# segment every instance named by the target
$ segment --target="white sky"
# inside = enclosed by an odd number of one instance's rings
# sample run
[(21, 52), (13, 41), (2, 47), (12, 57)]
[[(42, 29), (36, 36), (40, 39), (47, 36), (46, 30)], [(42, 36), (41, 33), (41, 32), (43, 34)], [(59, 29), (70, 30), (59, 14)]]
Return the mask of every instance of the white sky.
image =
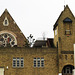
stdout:
[[(0, 0), (0, 15), (2, 14), (5, 9), (6, 8), (7, 8), (9, 12), (15, 21), (22, 31), (27, 38), (29, 35), (30, 34), (32, 34), (36, 40), (38, 37), (42, 37), (42, 34), (45, 33), (46, 37), (51, 38), (55, 37), (54, 36), (53, 31), (53, 26), (61, 12), (64, 8), (64, 0)], [(75, 16), (75, 0), (65, 0), (65, 6), (67, 3)]]

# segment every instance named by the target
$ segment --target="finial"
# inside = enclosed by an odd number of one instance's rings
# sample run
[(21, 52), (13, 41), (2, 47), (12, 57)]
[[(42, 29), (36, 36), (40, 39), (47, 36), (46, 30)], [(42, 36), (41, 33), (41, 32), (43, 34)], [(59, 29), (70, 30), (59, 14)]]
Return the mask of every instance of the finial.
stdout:
[(7, 11), (7, 9), (4, 10)]

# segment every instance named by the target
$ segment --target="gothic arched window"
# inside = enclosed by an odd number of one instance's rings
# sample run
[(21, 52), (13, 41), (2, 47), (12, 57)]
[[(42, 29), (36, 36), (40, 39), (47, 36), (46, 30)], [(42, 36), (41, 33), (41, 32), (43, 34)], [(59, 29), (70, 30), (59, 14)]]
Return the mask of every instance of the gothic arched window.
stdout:
[(71, 35), (72, 33), (72, 20), (71, 19), (67, 17), (68, 18), (66, 18), (63, 20), (65, 32), (65, 35)]

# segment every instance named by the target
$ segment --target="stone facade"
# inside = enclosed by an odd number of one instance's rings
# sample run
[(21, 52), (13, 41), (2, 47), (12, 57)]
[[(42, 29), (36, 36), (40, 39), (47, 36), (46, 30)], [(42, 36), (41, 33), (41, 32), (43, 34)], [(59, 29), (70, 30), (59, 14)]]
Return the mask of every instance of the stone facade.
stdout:
[[(14, 20), (9, 13), (7, 9), (5, 9), (5, 10), (1, 16), (0, 19), (0, 32), (3, 33), (1, 32), (6, 32), (12, 34), (16, 37), (17, 41), (17, 46), (20, 47), (24, 47), (25, 45), (26, 38), (25, 37), (19, 28)], [(6, 16), (9, 22), (9, 25), (8, 26), (4, 26), (3, 23), (3, 22), (5, 18)], [(20, 40), (21, 40), (21, 41), (20, 42)]]
[[(5, 75), (17, 75), (15, 74), (22, 75), (39, 75), (37, 74), (42, 75), (42, 74), (45, 75), (59, 75), (57, 74), (58, 70), (57, 56), (57, 52), (56, 48), (52, 49), (54, 48), (49, 49), (51, 48), (41, 48), (43, 49), (39, 48), (29, 48), (31, 49), (27, 48), (1, 48), (0, 51), (0, 57), (1, 55), (0, 60), (1, 61), (0, 64), (1, 64), (0, 67), (4, 67), (5, 73)], [(17, 57), (15, 58), (19, 57), (23, 57), (24, 59), (24, 67), (22, 68), (13, 68), (12, 64), (13, 66), (13, 57)], [(33, 60), (35, 57), (39, 57), (39, 58), (43, 57), (44, 59), (44, 63), (45, 67), (36, 67), (32, 66), (35, 64), (33, 64)], [(8, 70), (7, 68), (8, 65)]]
[[(73, 45), (75, 42), (75, 24), (74, 26), (75, 22), (75, 19), (71, 11), (67, 5), (61, 13), (54, 26), (54, 42), (53, 40), (55, 47), (51, 48), (53, 47), (42, 47), (40, 48), (36, 47), (38, 48), (33, 47), (33, 48), (26, 47), (27, 40), (15, 22), (7, 10), (7, 8), (1, 16), (0, 19), (0, 46), (1, 44), (0, 49), (0, 74), (3, 75), (59, 75), (57, 74), (62, 73), (62, 75), (72, 75), (72, 71), (74, 67), (73, 68), (74, 62), (74, 50)], [(42, 62), (41, 62), (42, 60), (41, 58), (43, 58), (43, 67), (41, 67)], [(34, 63), (34, 59), (35, 57), (35, 61)], [(40, 66), (39, 67), (39, 62), (40, 64)], [(39, 61), (40, 60), (41, 60), (40, 63)], [(37, 67), (36, 64), (37, 64), (38, 64)], [(40, 59), (38, 60), (39, 57)], [(23, 60), (22, 62), (20, 61)], [(23, 62), (23, 67), (22, 65)], [(35, 64), (35, 67), (34, 65)]]
[[(74, 30), (75, 26), (74, 23), (75, 25), (75, 18), (72, 13), (68, 6), (65, 7), (65, 8), (61, 13), (56, 23), (57, 23), (57, 26), (53, 29), (56, 30), (54, 29), (58, 27), (58, 32), (57, 36), (58, 36), (58, 40), (55, 39), (57, 38), (57, 37), (53, 38), (56, 40), (54, 42), (58, 42), (58, 51), (59, 65), (59, 73), (61, 73), (64, 66), (67, 65), (74, 65), (74, 63), (73, 58), (74, 60), (73, 53), (74, 49), (73, 45), (75, 42), (75, 28)], [(71, 22), (64, 22), (62, 21), (66, 18), (69, 18), (73, 21)], [(71, 34), (67, 34), (64, 32), (69, 31), (71, 32)], [(67, 59), (68, 60), (65, 59), (66, 57)], [(69, 29), (68, 27), (69, 24)], [(71, 58), (72, 56), (72, 60)]]

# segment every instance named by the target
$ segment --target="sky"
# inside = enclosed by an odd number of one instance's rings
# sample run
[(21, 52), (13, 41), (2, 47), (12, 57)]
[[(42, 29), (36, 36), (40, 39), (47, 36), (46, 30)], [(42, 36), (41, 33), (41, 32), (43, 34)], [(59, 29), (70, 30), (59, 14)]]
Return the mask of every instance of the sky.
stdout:
[(70, 8), (73, 14), (75, 15), (75, 0), (0, 0), (0, 15), (5, 11), (3, 10), (7, 9), (17, 24), (25, 36), (26, 37), (27, 37), (31, 34), (33, 35), (35, 39), (39, 39), (40, 37), (40, 40), (43, 36), (44, 34), (46, 38), (53, 38), (54, 36), (53, 30), (53, 26), (55, 23), (61, 12), (62, 10), (63, 12), (64, 6), (64, 5), (68, 5)]

